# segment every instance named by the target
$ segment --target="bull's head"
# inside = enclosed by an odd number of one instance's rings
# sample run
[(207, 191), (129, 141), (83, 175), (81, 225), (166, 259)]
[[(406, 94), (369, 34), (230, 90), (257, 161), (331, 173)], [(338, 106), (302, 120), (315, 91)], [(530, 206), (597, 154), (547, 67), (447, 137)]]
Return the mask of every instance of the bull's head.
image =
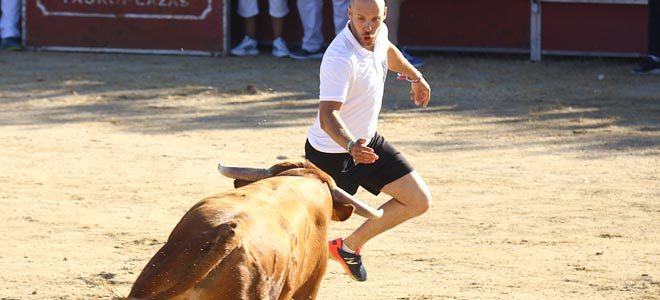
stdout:
[(315, 166), (310, 162), (285, 162), (274, 165), (268, 169), (262, 168), (237, 167), (233, 166), (218, 165), (218, 169), (224, 176), (235, 179), (234, 186), (239, 187), (260, 180), (275, 176), (294, 176), (313, 177), (323, 181), (328, 185), (332, 197), (334, 214), (333, 218), (340, 220), (345, 220), (353, 211), (357, 214), (366, 218), (373, 219), (380, 218), (383, 213), (383, 209), (376, 209), (364, 203), (338, 187), (330, 176)]

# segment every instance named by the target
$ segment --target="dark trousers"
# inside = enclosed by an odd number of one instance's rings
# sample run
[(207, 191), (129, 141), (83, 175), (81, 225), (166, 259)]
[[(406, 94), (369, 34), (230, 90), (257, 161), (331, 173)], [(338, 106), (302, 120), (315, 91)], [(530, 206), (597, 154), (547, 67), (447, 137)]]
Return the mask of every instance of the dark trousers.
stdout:
[(648, 11), (649, 15), (648, 18), (648, 40), (649, 54), (660, 58), (660, 0), (649, 0), (648, 7)]

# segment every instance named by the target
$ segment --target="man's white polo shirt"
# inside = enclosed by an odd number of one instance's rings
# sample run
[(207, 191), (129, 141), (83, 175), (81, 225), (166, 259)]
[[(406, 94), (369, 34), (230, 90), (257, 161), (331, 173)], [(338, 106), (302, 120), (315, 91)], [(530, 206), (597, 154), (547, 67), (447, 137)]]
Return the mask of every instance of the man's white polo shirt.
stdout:
[[(357, 138), (366, 138), (368, 142), (376, 133), (379, 112), (381, 108), (384, 89), (384, 84), (387, 72), (387, 55), (389, 47), (388, 30), (383, 23), (376, 38), (374, 52), (363, 48), (351, 32), (348, 25), (335, 37), (325, 52), (320, 69), (320, 101), (334, 101), (343, 103), (339, 113), (341, 118), (352, 135)], [(308, 139), (310, 143), (316, 150), (327, 153), (346, 153), (345, 145), (338, 145), (320, 126), (319, 115), (308, 131)]]

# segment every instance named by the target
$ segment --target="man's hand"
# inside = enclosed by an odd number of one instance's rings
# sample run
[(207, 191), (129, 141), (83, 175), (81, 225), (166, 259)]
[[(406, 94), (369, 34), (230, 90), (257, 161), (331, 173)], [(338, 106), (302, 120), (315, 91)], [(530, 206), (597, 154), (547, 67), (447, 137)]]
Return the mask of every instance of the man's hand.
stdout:
[(355, 163), (369, 164), (373, 163), (379, 158), (377, 154), (375, 154), (373, 149), (367, 146), (367, 140), (364, 138), (359, 138), (355, 143), (355, 144), (351, 149), (350, 153)]
[(431, 94), (431, 90), (429, 85), (423, 77), (422, 77), (420, 81), (418, 82), (411, 83), (411, 100), (416, 104), (414, 105), (420, 106), (427, 107), (430, 100)]

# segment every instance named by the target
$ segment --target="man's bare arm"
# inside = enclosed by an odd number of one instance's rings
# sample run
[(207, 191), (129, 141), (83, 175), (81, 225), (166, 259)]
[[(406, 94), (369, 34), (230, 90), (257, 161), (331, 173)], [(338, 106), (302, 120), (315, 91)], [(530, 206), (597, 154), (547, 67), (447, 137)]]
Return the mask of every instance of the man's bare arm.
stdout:
[(342, 102), (330, 101), (320, 101), (319, 114), (320, 126), (336, 143), (346, 149), (351, 141), (355, 142), (351, 149), (347, 149), (355, 161), (361, 163), (372, 163), (376, 161), (378, 157), (372, 148), (367, 147), (367, 142), (364, 137), (360, 137), (357, 139), (352, 135), (338, 113), (342, 106)]
[(410, 79), (415, 80), (422, 78), (422, 74), (407, 60), (395, 45), (390, 42), (388, 52), (388, 69), (394, 72), (397, 72), (408, 76)]
[(418, 70), (410, 64), (397, 47), (390, 42), (388, 52), (388, 66), (389, 70), (400, 73), (408, 77), (411, 81), (411, 100), (418, 106), (426, 107), (430, 100), (431, 90), (429, 85)]

